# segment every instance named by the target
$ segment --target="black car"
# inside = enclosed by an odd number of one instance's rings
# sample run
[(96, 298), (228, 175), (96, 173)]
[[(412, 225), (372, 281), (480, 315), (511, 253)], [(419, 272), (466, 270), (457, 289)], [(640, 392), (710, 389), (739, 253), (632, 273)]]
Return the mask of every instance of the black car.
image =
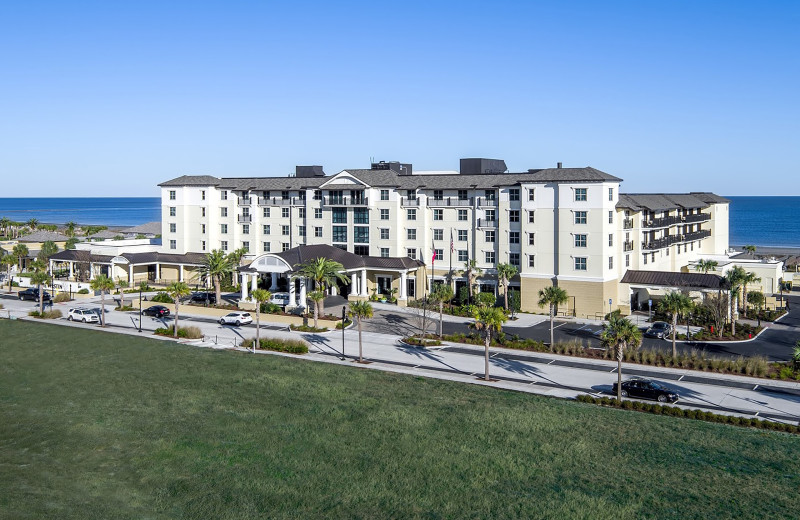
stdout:
[(149, 316), (157, 317), (158, 318), (162, 318), (170, 315), (170, 311), (167, 307), (159, 305), (154, 305), (143, 310), (143, 314)]
[[(18, 295), (19, 300), (28, 300), (39, 301), (39, 292), (38, 288), (32, 287), (19, 292)], [(43, 300), (48, 302), (52, 299), (49, 293), (45, 291), (43, 294)]]
[(653, 337), (661, 339), (667, 339), (672, 333), (672, 327), (669, 323), (661, 321), (656, 321), (645, 331), (644, 335), (648, 337)]
[[(656, 382), (643, 378), (632, 378), (622, 383), (622, 388), (621, 395), (624, 397), (633, 397), (658, 400), (656, 401), (673, 403), (678, 400), (679, 396), (674, 392), (668, 388)], [(614, 383), (612, 392), (617, 393), (617, 383)]]
[(216, 295), (213, 293), (197, 292), (192, 294), (190, 300), (195, 303), (205, 303), (207, 302), (211, 304), (216, 304)]

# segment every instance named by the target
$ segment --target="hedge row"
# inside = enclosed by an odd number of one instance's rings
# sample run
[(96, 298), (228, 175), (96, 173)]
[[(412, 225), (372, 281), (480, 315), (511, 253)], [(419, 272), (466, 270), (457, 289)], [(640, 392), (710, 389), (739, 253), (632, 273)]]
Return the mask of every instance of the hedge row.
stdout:
[(291, 324), (290, 329), (294, 331), (314, 333), (326, 332), (330, 329), (324, 327), (316, 328), (310, 325), (299, 325)]
[[(204, 337), (201, 331), (198, 327), (191, 326), (187, 327), (178, 327), (178, 338), (191, 339), (200, 339)], [(167, 328), (157, 328), (154, 333), (155, 335), (168, 336), (174, 336), (174, 326)]]
[(614, 398), (605, 397), (599, 398), (581, 393), (576, 399), (581, 402), (622, 409), (639, 411), (653, 414), (687, 418), (746, 427), (751, 427), (797, 434), (800, 433), (800, 428), (796, 425), (737, 416), (726, 415), (695, 409), (686, 409), (675, 406), (671, 406), (627, 400), (619, 401)]
[[(308, 353), (308, 347), (306, 343), (300, 340), (288, 340), (272, 338), (260, 338), (258, 349), (298, 354), (303, 354)], [(255, 340), (253, 337), (249, 339), (245, 339), (242, 343), (242, 347), (245, 348), (251, 349)]]
[(50, 310), (43, 313), (38, 312), (40, 311), (32, 311), (28, 313), (28, 315), (34, 317), (42, 319), (54, 319), (61, 318), (63, 315), (60, 310)]

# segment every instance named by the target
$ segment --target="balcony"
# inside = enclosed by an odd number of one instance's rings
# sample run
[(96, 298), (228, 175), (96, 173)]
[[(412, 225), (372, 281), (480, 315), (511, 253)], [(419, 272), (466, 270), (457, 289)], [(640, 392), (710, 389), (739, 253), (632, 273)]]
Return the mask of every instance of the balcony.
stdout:
[(258, 199), (258, 206), (288, 206), (293, 205), (293, 200), (288, 198), (286, 199), (279, 197), (270, 197), (266, 198), (260, 197)]
[(627, 252), (632, 251), (633, 251), (634, 247), (634, 245), (633, 241), (625, 241), (627, 242), (623, 242), (623, 251)]
[(687, 223), (691, 223), (702, 222), (707, 221), (711, 219), (711, 215), (704, 213), (697, 214), (687, 215), (683, 217), (683, 222)]
[(464, 199), (460, 199), (456, 197), (448, 197), (441, 199), (437, 199), (427, 198), (427, 207), (472, 207), (472, 198)]
[(496, 198), (477, 197), (478, 202), (478, 206), (483, 207), (495, 207), (498, 205), (497, 200)]
[(478, 220), (477, 228), (497, 228), (497, 221), (495, 220), (489, 220), (482, 218)]
[(643, 227), (648, 228), (660, 228), (667, 227), (678, 224), (683, 222), (682, 218), (677, 216), (666, 217), (643, 221)]
[(662, 249), (674, 244), (682, 241), (683, 235), (670, 235), (662, 238), (657, 239), (642, 243), (642, 250), (653, 250)]
[(368, 197), (353, 197), (347, 196), (337, 197), (327, 196), (323, 198), (323, 205), (328, 206), (368, 206)]
[(689, 242), (702, 239), (711, 236), (711, 230), (701, 230), (695, 232), (689, 233), (682, 235), (683, 241), (685, 242)]
[(419, 207), (420, 205), (420, 200), (417, 198), (401, 197), (401, 206), (404, 207)]
[(239, 197), (238, 200), (238, 205), (241, 206), (250, 206), (252, 203), (252, 199), (248, 197), (248, 198)]
[(634, 223), (633, 219), (624, 219), (623, 222), (623, 229), (633, 229), (634, 225)]
[(239, 215), (237, 219), (239, 223), (250, 223), (252, 220), (252, 215)]

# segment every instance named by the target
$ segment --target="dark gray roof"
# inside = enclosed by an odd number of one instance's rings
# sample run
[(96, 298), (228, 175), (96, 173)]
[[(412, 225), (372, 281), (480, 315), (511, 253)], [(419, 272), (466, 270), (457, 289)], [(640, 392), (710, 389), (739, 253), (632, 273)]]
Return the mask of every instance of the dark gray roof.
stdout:
[(336, 247), (323, 244), (299, 246), (280, 253), (274, 253), (293, 267), (317, 258), (326, 258), (341, 263), (345, 270), (363, 268), (386, 269), (413, 269), (423, 266), (423, 262), (406, 257), (383, 257), (359, 256)]
[(690, 192), (690, 196), (691, 195), (705, 202), (710, 204), (723, 203), (730, 203), (730, 200), (710, 192)]
[[(143, 253), (124, 253), (117, 255), (125, 258), (132, 264), (142, 264), (159, 263), (193, 265), (201, 265), (205, 257), (203, 253), (170, 254), (155, 252), (145, 252)], [(108, 255), (99, 255), (90, 253), (88, 250), (81, 250), (74, 249), (59, 251), (50, 258), (54, 260), (71, 261), (81, 261), (108, 262), (116, 256)]]
[(204, 175), (184, 175), (159, 184), (159, 186), (165, 187), (176, 186), (174, 187), (189, 186), (216, 186), (222, 180), (214, 176)]
[(620, 194), (619, 200), (616, 206), (619, 208), (632, 209), (638, 211), (644, 209), (652, 211), (659, 211), (677, 209), (702, 209), (708, 207), (710, 203), (716, 203), (717, 198), (721, 203), (728, 203), (727, 199), (722, 198), (710, 193), (705, 193), (703, 197), (699, 197), (697, 193), (689, 193), (687, 194)]
[(156, 235), (161, 234), (161, 221), (154, 221), (135, 226), (121, 230), (122, 233), (129, 234), (149, 234)]
[(87, 250), (70, 249), (72, 250), (63, 250), (56, 253), (50, 257), (51, 260), (62, 261), (94, 262), (108, 262), (114, 257), (110, 255), (101, 255), (93, 254)]
[(124, 234), (121, 232), (117, 232), (109, 230), (100, 230), (98, 232), (88, 236), (88, 238), (93, 239), (112, 239), (118, 236), (122, 236)]
[(19, 237), (18, 242), (44, 242), (46, 241), (61, 242), (69, 241), (69, 237), (60, 233), (46, 230), (39, 230), (29, 234)]
[(640, 285), (646, 285), (664, 287), (681, 287), (699, 289), (724, 289), (724, 278), (714, 274), (673, 272), (628, 270), (622, 278), (621, 283)]

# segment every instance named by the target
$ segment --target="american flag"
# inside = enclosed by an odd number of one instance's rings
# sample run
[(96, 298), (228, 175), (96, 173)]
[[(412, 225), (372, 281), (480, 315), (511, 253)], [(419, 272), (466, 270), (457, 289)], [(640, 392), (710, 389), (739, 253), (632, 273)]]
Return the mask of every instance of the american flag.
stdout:
[(450, 231), (450, 251), (451, 253), (454, 252), (454, 248), (453, 233), (452, 228)]

